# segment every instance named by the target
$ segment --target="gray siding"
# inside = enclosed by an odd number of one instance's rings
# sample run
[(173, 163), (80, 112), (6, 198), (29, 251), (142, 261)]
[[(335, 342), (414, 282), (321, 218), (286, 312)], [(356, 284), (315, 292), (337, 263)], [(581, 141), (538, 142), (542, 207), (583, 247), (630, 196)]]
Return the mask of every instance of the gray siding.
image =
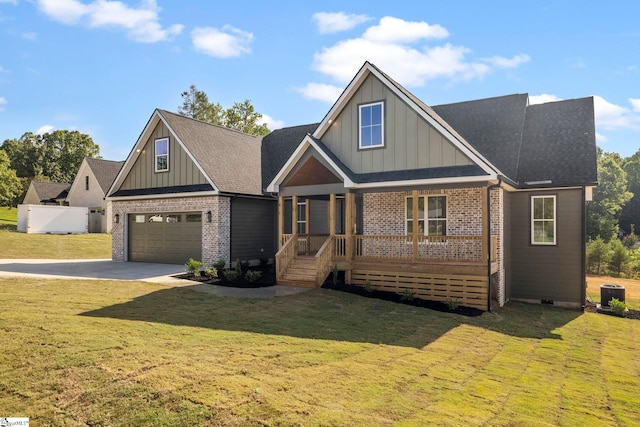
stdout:
[[(140, 154), (120, 188), (124, 190), (133, 189), (153, 188), (186, 185), (206, 184), (207, 180), (197, 167), (178, 143), (163, 122), (159, 122), (149, 138), (145, 143)], [(169, 171), (155, 173), (155, 166), (154, 139), (169, 137)]]
[[(373, 75), (369, 75), (325, 133), (320, 138), (340, 160), (355, 173), (363, 173), (472, 164), (470, 160), (424, 120)], [(358, 150), (358, 104), (381, 100), (385, 101), (385, 148)]]
[(512, 222), (511, 219), (511, 193), (504, 191), (503, 194), (503, 204), (504, 232), (503, 251), (504, 261), (503, 261), (505, 273), (505, 299), (507, 300), (511, 297), (512, 267), (511, 263), (512, 255), (511, 256), (512, 247), (511, 236), (512, 238), (511, 227)]
[(309, 224), (310, 234), (329, 234), (328, 217), (329, 201), (314, 199), (309, 199), (307, 203), (310, 203), (310, 215)]
[[(580, 189), (512, 193), (510, 197), (511, 201), (511, 275), (510, 298), (546, 300), (581, 303), (582, 285), (582, 225), (582, 194)], [(539, 246), (530, 244), (531, 226), (531, 197), (540, 195), (556, 195), (557, 229), (556, 246)]]
[(254, 260), (262, 258), (273, 258), (276, 252), (277, 238), (277, 202), (272, 200), (251, 199), (243, 198), (236, 198), (231, 200), (231, 261), (239, 260)]

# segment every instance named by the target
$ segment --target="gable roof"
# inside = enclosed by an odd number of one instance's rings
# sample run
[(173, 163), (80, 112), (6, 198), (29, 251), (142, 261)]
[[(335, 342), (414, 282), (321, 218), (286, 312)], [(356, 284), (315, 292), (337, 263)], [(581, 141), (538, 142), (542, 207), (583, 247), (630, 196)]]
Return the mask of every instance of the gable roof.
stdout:
[(122, 167), (125, 161), (113, 161), (101, 159), (90, 158), (86, 157), (85, 160), (98, 182), (100, 187), (105, 195)]
[(42, 182), (32, 181), (30, 185), (32, 186), (35, 191), (38, 198), (41, 202), (48, 201), (54, 201), (57, 199), (65, 199), (71, 186), (71, 184), (53, 182)]
[[(110, 189), (109, 196), (158, 194), (158, 190), (139, 191), (117, 191), (134, 165), (144, 144), (157, 124), (162, 121), (173, 135), (176, 141), (207, 180), (211, 186), (183, 186), (184, 192), (204, 192), (215, 195), (220, 192), (236, 194), (262, 195), (261, 174), (261, 138), (251, 135), (177, 114), (164, 110), (156, 109), (142, 132)], [(166, 187), (160, 193), (172, 194), (176, 192)]]
[(262, 141), (262, 188), (266, 189), (268, 185), (283, 166), (298, 146), (307, 135), (312, 133), (317, 127), (318, 123), (277, 129), (273, 131), (264, 137)]

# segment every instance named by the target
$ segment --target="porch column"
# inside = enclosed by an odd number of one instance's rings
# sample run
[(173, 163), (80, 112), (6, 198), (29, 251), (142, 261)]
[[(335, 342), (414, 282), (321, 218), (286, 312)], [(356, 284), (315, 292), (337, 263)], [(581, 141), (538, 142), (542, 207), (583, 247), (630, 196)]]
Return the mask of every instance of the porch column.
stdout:
[[(412, 190), (412, 197), (413, 201), (412, 206), (412, 216), (413, 230), (412, 234), (413, 242), (413, 261), (416, 262), (418, 258), (418, 228), (419, 221), (418, 217), (419, 213), (419, 197), (418, 190)], [(425, 219), (425, 227), (427, 227), (426, 218)], [(426, 211), (426, 205), (425, 208)]]
[(330, 237), (335, 235), (335, 231), (336, 209), (336, 196), (334, 193), (330, 194), (329, 207), (329, 233)]
[(481, 203), (482, 209), (482, 237), (481, 248), (482, 246), (481, 258), (482, 262), (486, 265), (488, 261), (488, 253), (487, 248), (488, 244), (487, 243), (490, 236), (487, 236), (488, 224), (489, 219), (488, 216), (488, 200), (487, 198), (488, 186), (484, 186), (486, 187), (482, 187), (481, 193), (482, 193)]
[(310, 255), (311, 251), (311, 247), (310, 226), (310, 199), (306, 197), (305, 202), (305, 232), (307, 244), (306, 245), (306, 255)]
[(294, 195), (292, 198), (292, 232), (291, 234), (295, 239), (298, 233), (297, 221), (298, 215), (298, 197)]
[(278, 198), (278, 229), (277, 233), (278, 239), (278, 250), (281, 249), (282, 245), (282, 237), (284, 233), (284, 199), (281, 195)]
[(346, 238), (345, 247), (345, 260), (347, 264), (347, 269), (345, 275), (345, 280), (347, 284), (351, 284), (351, 272), (354, 248), (353, 227), (353, 222), (355, 207), (355, 193), (345, 193), (345, 240)]

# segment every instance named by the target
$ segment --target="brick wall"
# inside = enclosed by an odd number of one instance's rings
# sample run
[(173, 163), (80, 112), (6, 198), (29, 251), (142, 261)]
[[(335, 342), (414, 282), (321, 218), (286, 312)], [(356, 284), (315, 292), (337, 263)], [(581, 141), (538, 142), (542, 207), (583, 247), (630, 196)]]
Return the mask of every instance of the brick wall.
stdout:
[[(363, 197), (363, 235), (406, 235), (405, 219), (406, 199), (412, 195), (411, 191), (399, 192), (365, 193)], [(482, 235), (482, 194), (483, 188), (479, 187), (467, 188), (430, 190), (420, 190), (418, 195), (447, 195), (447, 235), (474, 236)]]
[[(112, 205), (112, 215), (119, 214), (120, 220), (119, 224), (113, 223), (112, 234), (112, 260), (122, 261), (126, 260), (127, 236), (127, 215), (131, 213), (178, 212), (202, 212), (203, 216), (202, 229), (202, 261), (209, 265), (216, 260), (224, 259), (229, 266), (230, 260), (230, 201), (229, 197), (213, 196), (204, 197), (178, 198), (139, 200), (114, 201)], [(207, 211), (212, 211), (212, 222), (207, 222)]]
[(496, 294), (495, 296), (500, 306), (503, 306), (505, 302), (505, 283), (504, 260), (504, 190), (502, 188), (499, 188), (491, 190), (490, 200), (491, 208), (491, 232), (493, 236), (497, 236), (498, 258), (497, 257), (498, 269), (495, 279), (496, 281)]

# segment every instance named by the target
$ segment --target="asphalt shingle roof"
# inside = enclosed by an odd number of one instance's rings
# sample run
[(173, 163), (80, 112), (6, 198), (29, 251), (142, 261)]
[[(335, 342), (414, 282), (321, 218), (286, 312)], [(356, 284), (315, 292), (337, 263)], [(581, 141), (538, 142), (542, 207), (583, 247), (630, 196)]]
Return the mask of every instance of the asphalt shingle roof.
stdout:
[(261, 164), (261, 138), (173, 113), (163, 110), (156, 110), (165, 119), (169, 126), (220, 191), (239, 194), (262, 195)]
[(31, 183), (40, 201), (52, 201), (56, 199), (65, 199), (71, 186), (71, 184), (52, 182), (42, 182), (32, 181)]
[(86, 158), (87, 163), (97, 180), (103, 192), (106, 194), (110, 187), (123, 165), (125, 161), (114, 161), (90, 158)]

